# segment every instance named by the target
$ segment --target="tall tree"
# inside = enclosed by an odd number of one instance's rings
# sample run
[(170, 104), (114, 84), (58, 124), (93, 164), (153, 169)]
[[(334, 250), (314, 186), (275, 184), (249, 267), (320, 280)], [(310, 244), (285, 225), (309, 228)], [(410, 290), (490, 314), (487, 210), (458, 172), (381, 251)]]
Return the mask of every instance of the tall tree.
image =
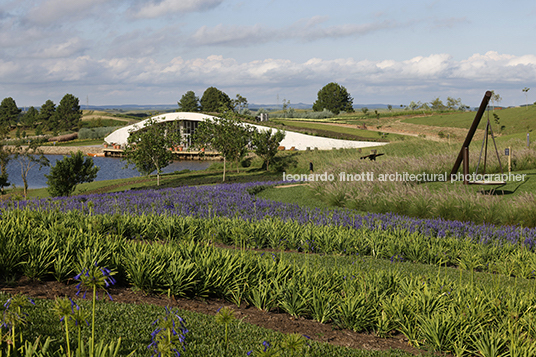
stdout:
[(193, 91), (188, 91), (183, 95), (178, 103), (180, 113), (181, 112), (198, 112), (200, 109), (199, 99), (195, 94)]
[(32, 128), (37, 120), (38, 119), (39, 111), (34, 107), (32, 105), (24, 115), (22, 121), (24, 126), (28, 128)]
[(353, 99), (350, 95), (345, 87), (338, 84), (333, 81), (325, 86), (318, 92), (317, 99), (313, 105), (313, 111), (323, 111), (324, 109), (328, 110), (337, 115), (342, 111), (349, 112), (353, 112)]
[(526, 97), (527, 109), (528, 111), (528, 92), (530, 89), (529, 87), (525, 87), (525, 88), (521, 90), (525, 93)]
[(433, 110), (440, 111), (445, 109), (446, 108), (442, 101), (438, 96), (437, 98), (436, 98), (430, 102), (431, 107)]
[(225, 181), (226, 173), (226, 161), (234, 161), (238, 163), (244, 153), (245, 149), (250, 141), (253, 131), (253, 127), (245, 124), (231, 111), (227, 111), (219, 117), (212, 119), (208, 118), (204, 121), (200, 122), (194, 134), (194, 142), (197, 147), (208, 147), (212, 148), (220, 153), (224, 159), (223, 177), (222, 181)]
[(248, 108), (248, 102), (246, 98), (241, 96), (240, 94), (236, 94), (236, 98), (232, 100), (232, 104), (233, 110), (237, 113), (241, 114), (243, 110)]
[(252, 145), (253, 145), (255, 154), (260, 157), (264, 161), (263, 165), (265, 165), (268, 172), (269, 168), (269, 163), (276, 155), (281, 142), (285, 138), (285, 133), (279, 130), (275, 132), (269, 129), (268, 130), (254, 131), (252, 139)]
[(23, 193), (25, 198), (27, 197), (28, 185), (27, 178), (30, 170), (36, 166), (39, 166), (39, 170), (44, 166), (49, 166), (49, 161), (44, 155), (43, 151), (39, 149), (36, 142), (32, 142), (27, 146), (16, 146), (14, 150), (14, 158), (19, 164), (21, 168), (21, 176), (23, 181), (24, 189)]
[(51, 100), (47, 100), (41, 107), (37, 119), (40, 123), (40, 127), (46, 130), (50, 130), (57, 127), (57, 123), (54, 122), (56, 110), (56, 104)]
[(7, 166), (12, 157), (12, 150), (4, 145), (0, 143), (0, 190), (1, 194), (4, 194), (4, 187), (8, 187), (10, 184), (8, 181), (8, 177)]
[(160, 185), (160, 177), (163, 168), (167, 167), (173, 158), (173, 153), (168, 149), (181, 143), (180, 130), (177, 121), (157, 123), (153, 118), (146, 120), (143, 127), (131, 132), (128, 138), (128, 143), (124, 151), (124, 155), (123, 160), (127, 161), (127, 166), (134, 165), (139, 172), (144, 175), (149, 175), (156, 171), (157, 173), (157, 185)]
[(79, 99), (71, 94), (66, 94), (61, 100), (57, 108), (55, 114), (59, 129), (65, 129), (70, 130), (78, 127), (78, 125), (82, 117), (82, 111), (79, 104)]
[(5, 136), (9, 132), (11, 124), (15, 124), (18, 122), (18, 118), (22, 110), (18, 108), (15, 101), (12, 97), (8, 97), (4, 98), (0, 104), (0, 135)]
[(210, 87), (205, 90), (200, 100), (201, 107), (201, 111), (206, 112), (222, 112), (232, 108), (232, 104), (231, 100), (227, 94), (214, 87)]
[(100, 168), (95, 166), (92, 158), (85, 156), (80, 150), (75, 153), (70, 151), (70, 156), (65, 156), (63, 159), (56, 162), (55, 166), (51, 167), (49, 175), (44, 175), (47, 179), (48, 191), (52, 196), (68, 196), (72, 194), (76, 188), (77, 185), (86, 182), (92, 182), (97, 176), (99, 169)]

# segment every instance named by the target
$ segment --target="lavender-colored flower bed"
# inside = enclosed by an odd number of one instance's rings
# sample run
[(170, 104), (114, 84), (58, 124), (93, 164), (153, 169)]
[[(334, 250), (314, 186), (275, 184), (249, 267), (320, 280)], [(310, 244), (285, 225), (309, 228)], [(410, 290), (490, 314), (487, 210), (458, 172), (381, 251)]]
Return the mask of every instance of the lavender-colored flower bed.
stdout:
[(185, 187), (159, 190), (139, 190), (127, 192), (92, 195), (23, 201), (14, 204), (2, 202), (0, 208), (7, 209), (15, 207), (46, 210), (51, 209), (58, 209), (62, 211), (79, 210), (94, 214), (158, 214), (192, 216), (204, 218), (221, 217), (235, 217), (247, 220), (258, 220), (268, 217), (275, 217), (285, 220), (293, 220), (300, 223), (312, 222), (318, 225), (337, 225), (359, 229), (363, 228), (393, 231), (417, 232), (427, 236), (466, 238), (479, 243), (504, 242), (521, 243), (532, 249), (536, 240), (536, 229), (516, 226), (496, 226), (488, 224), (477, 224), (469, 222), (451, 221), (440, 219), (419, 219), (393, 214), (376, 214), (358, 215), (349, 210), (335, 209), (317, 209), (303, 208), (297, 205), (256, 198), (247, 191), (263, 185), (273, 185), (279, 182), (253, 182), (248, 183)]

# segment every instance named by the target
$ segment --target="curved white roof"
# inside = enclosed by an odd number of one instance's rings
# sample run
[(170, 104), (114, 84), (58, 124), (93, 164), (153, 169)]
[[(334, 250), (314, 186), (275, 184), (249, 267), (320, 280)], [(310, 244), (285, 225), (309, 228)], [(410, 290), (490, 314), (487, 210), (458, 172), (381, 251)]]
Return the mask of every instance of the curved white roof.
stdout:
[[(302, 150), (318, 148), (319, 150), (323, 150), (345, 148), (358, 148), (380, 146), (387, 144), (385, 143), (358, 141), (344, 140), (313, 136), (290, 131), (285, 131), (286, 135), (280, 145), (288, 149), (292, 147), (298, 150)], [(204, 114), (187, 112), (175, 112), (160, 115), (150, 118), (158, 122), (162, 122), (179, 120), (200, 121), (210, 118), (214, 118), (214, 116)], [(115, 131), (103, 139), (108, 143), (114, 143), (120, 145), (125, 145), (129, 136), (131, 131), (135, 131), (141, 129), (149, 119), (147, 119), (138, 123), (121, 128)], [(275, 131), (276, 129), (264, 126), (256, 125), (251, 125), (259, 130), (266, 130)]]

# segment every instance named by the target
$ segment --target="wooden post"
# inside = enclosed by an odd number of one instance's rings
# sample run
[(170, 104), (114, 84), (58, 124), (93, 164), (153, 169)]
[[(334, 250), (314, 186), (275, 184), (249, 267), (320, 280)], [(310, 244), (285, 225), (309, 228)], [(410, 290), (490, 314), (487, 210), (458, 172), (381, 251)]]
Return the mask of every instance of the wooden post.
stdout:
[(463, 184), (466, 185), (469, 183), (467, 178), (469, 173), (469, 149), (468, 147), (464, 147), (463, 150)]
[(512, 151), (511, 147), (507, 148), (509, 149), (508, 162), (508, 171), (510, 174), (511, 170), (511, 161)]

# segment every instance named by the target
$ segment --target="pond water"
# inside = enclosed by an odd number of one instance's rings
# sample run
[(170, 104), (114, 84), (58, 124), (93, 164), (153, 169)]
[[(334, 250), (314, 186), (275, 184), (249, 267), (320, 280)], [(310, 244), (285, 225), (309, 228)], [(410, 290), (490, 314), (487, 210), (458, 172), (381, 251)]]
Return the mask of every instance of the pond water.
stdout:
[[(128, 168), (124, 168), (126, 162), (118, 158), (93, 157), (94, 165), (100, 167), (96, 181), (118, 179), (135, 177), (139, 177), (140, 173), (132, 165)], [(211, 165), (212, 161), (205, 161), (189, 160), (187, 161), (173, 161), (170, 165), (163, 169), (163, 173), (169, 173), (186, 169), (193, 170), (203, 170), (207, 168)], [(39, 170), (39, 166), (35, 166), (28, 172), (28, 187), (33, 189), (47, 187), (45, 174), (49, 174), (50, 167), (44, 167)], [(22, 187), (23, 183), (21, 175), (21, 165), (15, 160), (11, 160), (7, 167), (9, 178), (9, 182), (17, 187)], [(56, 161), (63, 159), (64, 155), (44, 155), (49, 159), (51, 167), (55, 165)]]

